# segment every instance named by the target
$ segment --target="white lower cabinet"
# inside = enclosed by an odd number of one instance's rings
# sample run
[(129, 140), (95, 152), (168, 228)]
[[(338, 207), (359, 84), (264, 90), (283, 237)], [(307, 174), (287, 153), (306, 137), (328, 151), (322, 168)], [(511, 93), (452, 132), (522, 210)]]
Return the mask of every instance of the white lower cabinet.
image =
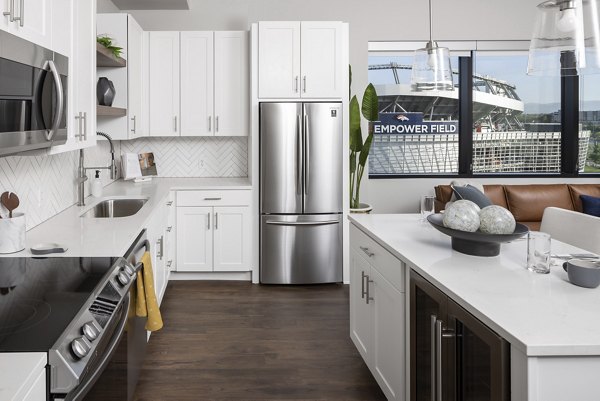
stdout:
[(185, 191), (177, 193), (177, 236), (176, 271), (181, 272), (242, 272), (251, 270), (251, 215), (248, 201), (250, 191)]
[(174, 239), (172, 233), (174, 229), (173, 225), (169, 217), (174, 205), (171, 193), (166, 201), (153, 215), (147, 227), (147, 238), (150, 244), (154, 274), (154, 284), (159, 304), (161, 303), (165, 293), (169, 278), (170, 272), (170, 267), (173, 263), (168, 250), (173, 246)]
[(406, 322), (405, 310), (406, 300), (404, 286), (405, 265), (384, 249), (377, 245), (364, 234), (352, 226), (350, 239), (351, 243), (350, 278), (350, 331), (351, 338), (388, 400), (405, 400), (406, 390), (406, 339), (405, 332)]

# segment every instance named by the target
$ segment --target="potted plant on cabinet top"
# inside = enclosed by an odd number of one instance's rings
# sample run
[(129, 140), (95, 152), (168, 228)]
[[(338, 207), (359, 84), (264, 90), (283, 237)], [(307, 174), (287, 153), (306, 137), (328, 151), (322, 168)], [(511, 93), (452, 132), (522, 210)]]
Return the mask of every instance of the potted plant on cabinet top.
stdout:
[[(362, 100), (362, 111), (359, 105), (357, 97), (353, 96), (350, 103), (350, 136), (349, 140), (350, 154), (350, 213), (368, 213), (372, 210), (372, 206), (368, 204), (360, 202), (360, 186), (368, 158), (373, 138), (373, 128), (371, 123), (378, 120), (378, 95), (373, 85), (369, 84), (365, 90)], [(368, 122), (368, 135), (363, 143), (361, 125), (361, 113)]]

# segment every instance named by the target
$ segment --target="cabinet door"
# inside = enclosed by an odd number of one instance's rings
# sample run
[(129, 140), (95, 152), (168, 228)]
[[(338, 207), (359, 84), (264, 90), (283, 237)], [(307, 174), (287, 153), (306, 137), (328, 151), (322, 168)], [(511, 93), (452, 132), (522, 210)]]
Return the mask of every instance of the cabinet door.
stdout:
[(145, 131), (143, 104), (143, 67), (145, 63), (143, 57), (143, 31), (139, 24), (129, 15), (127, 21), (128, 28), (127, 37), (128, 50), (127, 55), (128, 112), (128, 138), (135, 138), (148, 135)]
[(181, 32), (181, 136), (214, 136), (214, 129), (213, 112), (214, 108), (213, 87), (214, 80), (213, 73), (213, 32)]
[(400, 292), (377, 271), (374, 267), (371, 271), (371, 278), (373, 282), (369, 284), (369, 291), (373, 298), (373, 336), (372, 371), (388, 400), (404, 400), (405, 382), (405, 313), (405, 294)]
[(11, 15), (2, 16), (2, 22), (0, 25), (0, 29), (7, 31), (17, 36), (47, 48), (51, 48), (52, 44), (52, 0), (3, 0), (2, 12), (12, 13), (14, 21), (10, 21)]
[(162, 241), (164, 241), (164, 237), (162, 221), (163, 209), (159, 209), (154, 215), (147, 227), (147, 238), (150, 244), (154, 277), (154, 286), (157, 298), (160, 304), (162, 295), (164, 292), (165, 283), (164, 276), (164, 258), (161, 253), (164, 248)]
[(149, 92), (150, 108), (149, 112), (150, 122), (150, 136), (179, 136), (180, 131), (179, 116), (179, 90), (180, 86), (179, 73), (179, 32), (166, 32), (154, 31), (149, 33), (149, 75), (150, 85)]
[(69, 68), (67, 114), (68, 119), (67, 124), (68, 137), (67, 142), (63, 145), (51, 147), (48, 151), (50, 155), (90, 147), (96, 145), (96, 48), (95, 40), (96, 36), (96, 0), (90, 1), (73, 1), (73, 12), (72, 25), (73, 29), (71, 53), (69, 60)]
[(371, 365), (373, 348), (373, 324), (372, 303), (367, 304), (366, 293), (366, 289), (367, 281), (371, 273), (371, 266), (354, 250), (351, 251), (350, 280), (350, 332), (351, 338), (367, 365)]
[(166, 204), (167, 210), (167, 226), (165, 236), (165, 254), (167, 277), (170, 275), (170, 271), (175, 270), (176, 262), (176, 217), (175, 196), (175, 192), (171, 192)]
[(259, 98), (300, 98), (300, 22), (259, 22)]
[(301, 90), (302, 97), (313, 98), (342, 98), (343, 94), (347, 91), (347, 87), (343, 89), (342, 68), (342, 22), (301, 22), (301, 73), (302, 77)]
[(225, 32), (215, 32), (215, 90), (214, 94), (215, 108), (214, 114), (215, 122), (215, 136), (247, 136), (249, 127), (248, 122), (249, 101), (248, 78), (249, 65), (248, 54), (248, 33), (243, 31)]
[(435, 359), (435, 322), (438, 318), (444, 320), (447, 315), (447, 296), (432, 285), (415, 272), (411, 270), (410, 297), (410, 313), (411, 369), (411, 401), (431, 401), (434, 395), (436, 382), (435, 371), (432, 371)]
[(177, 271), (213, 271), (213, 242), (212, 219), (213, 207), (177, 207), (177, 225), (176, 229), (177, 235)]
[(251, 251), (250, 244), (251, 239), (250, 222), (251, 221), (249, 207), (214, 207), (214, 271), (250, 271), (250, 255)]

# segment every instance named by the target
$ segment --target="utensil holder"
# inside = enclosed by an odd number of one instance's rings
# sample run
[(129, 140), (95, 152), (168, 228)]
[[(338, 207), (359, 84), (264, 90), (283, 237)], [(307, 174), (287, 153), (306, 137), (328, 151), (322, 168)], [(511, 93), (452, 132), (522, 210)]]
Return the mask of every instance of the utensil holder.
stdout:
[(4, 218), (0, 219), (0, 253), (5, 254), (18, 252), (25, 249), (26, 225), (25, 214), (21, 213), (13, 213), (13, 218)]

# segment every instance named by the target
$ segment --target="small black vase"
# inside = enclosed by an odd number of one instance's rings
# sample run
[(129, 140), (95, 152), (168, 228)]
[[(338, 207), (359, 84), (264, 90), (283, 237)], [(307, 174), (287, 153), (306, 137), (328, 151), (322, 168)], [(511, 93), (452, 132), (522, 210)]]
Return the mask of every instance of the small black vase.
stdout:
[(97, 84), (97, 97), (99, 105), (108, 106), (112, 106), (116, 93), (114, 86), (112, 81), (105, 77), (100, 77)]

